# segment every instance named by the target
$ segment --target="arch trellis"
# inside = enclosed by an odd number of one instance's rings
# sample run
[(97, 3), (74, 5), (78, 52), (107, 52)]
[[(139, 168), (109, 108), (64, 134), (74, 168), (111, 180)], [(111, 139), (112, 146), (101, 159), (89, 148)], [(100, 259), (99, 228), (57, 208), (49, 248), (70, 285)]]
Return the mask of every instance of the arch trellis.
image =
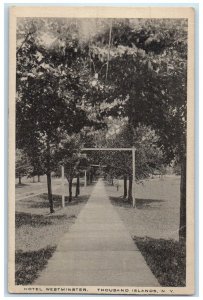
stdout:
[[(83, 148), (82, 147), (81, 152), (84, 151), (131, 151), (132, 153), (132, 175), (133, 179), (132, 183), (133, 195), (133, 207), (135, 207), (135, 153), (136, 149), (135, 147), (129, 148), (107, 148), (103, 147), (105, 148)], [(66, 206), (65, 205), (65, 200), (64, 183), (64, 166), (62, 166), (62, 207)], [(85, 175), (85, 186), (86, 184), (86, 173)]]

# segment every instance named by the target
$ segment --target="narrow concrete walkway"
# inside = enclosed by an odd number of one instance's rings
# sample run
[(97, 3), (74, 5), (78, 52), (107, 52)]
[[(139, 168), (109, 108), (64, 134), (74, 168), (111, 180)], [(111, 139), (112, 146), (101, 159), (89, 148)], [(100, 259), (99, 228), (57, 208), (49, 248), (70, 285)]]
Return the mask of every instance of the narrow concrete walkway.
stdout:
[(41, 275), (34, 283), (34, 285), (83, 286), (140, 286), (154, 287), (160, 285), (150, 270), (140, 252), (137, 248), (120, 218), (109, 200), (105, 190), (104, 184), (100, 179), (95, 187), (89, 200), (70, 229), (62, 238), (52, 258), (50, 259), (46, 269), (42, 271)]

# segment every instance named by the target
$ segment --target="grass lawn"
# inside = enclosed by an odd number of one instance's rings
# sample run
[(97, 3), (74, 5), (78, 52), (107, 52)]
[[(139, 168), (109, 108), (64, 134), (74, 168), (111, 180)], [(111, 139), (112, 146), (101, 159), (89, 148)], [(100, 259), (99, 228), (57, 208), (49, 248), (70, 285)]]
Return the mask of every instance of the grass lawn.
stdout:
[(78, 198), (74, 198), (71, 203), (66, 202), (66, 206), (63, 210), (61, 207), (61, 195), (54, 195), (54, 202), (55, 214), (49, 214), (49, 205), (46, 194), (41, 195), (17, 201), (16, 204), (16, 215), (15, 222), (16, 226), (15, 237), (15, 250), (16, 248), (15, 262), (16, 274), (15, 279), (17, 285), (25, 285), (32, 284), (35, 279), (39, 276), (41, 270), (44, 268), (56, 249), (56, 247), (63, 234), (68, 231), (71, 226), (75, 221), (79, 213), (87, 201), (92, 191), (93, 186), (89, 186), (85, 188), (81, 188), (81, 194)]
[(157, 239), (153, 239), (148, 237), (146, 238), (134, 237), (134, 240), (138, 248), (141, 252), (150, 268), (152, 272), (158, 280), (161, 286), (166, 287), (184, 287), (186, 284), (186, 263), (185, 258), (186, 254), (185, 243), (172, 240)]
[(132, 208), (131, 204), (123, 200), (122, 195), (123, 191), (122, 184), (120, 187), (118, 192), (114, 186), (106, 185), (106, 189), (112, 203), (129, 231), (137, 246), (141, 252), (150, 268), (158, 280), (161, 286), (185, 286), (185, 274), (186, 258), (185, 244), (182, 242), (178, 242), (179, 216), (180, 202), (180, 178), (176, 176), (166, 176), (163, 180), (158, 178), (147, 180), (142, 184), (136, 186), (136, 208)]

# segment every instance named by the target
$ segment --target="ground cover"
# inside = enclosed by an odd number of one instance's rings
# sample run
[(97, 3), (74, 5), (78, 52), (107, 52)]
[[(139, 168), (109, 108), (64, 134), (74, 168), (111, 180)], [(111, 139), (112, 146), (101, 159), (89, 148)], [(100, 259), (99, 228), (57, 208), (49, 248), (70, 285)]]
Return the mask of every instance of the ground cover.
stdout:
[(94, 186), (90, 186), (81, 189), (81, 195), (77, 198), (73, 198), (73, 200), (70, 204), (67, 200), (65, 209), (61, 208), (61, 195), (54, 195), (54, 200), (55, 214), (49, 214), (49, 204), (46, 193), (44, 194), (17, 201), (16, 204), (16, 212), (15, 223), (16, 227), (15, 238), (15, 247), (16, 251), (15, 258), (16, 267), (15, 272), (16, 276), (15, 279), (17, 285), (24, 285), (31, 284), (38, 276), (41, 270), (44, 268), (56, 249), (57, 244), (65, 232), (67, 232), (76, 219), (79, 213), (87, 201)]
[(115, 207), (120, 217), (123, 221), (150, 268), (162, 286), (185, 286), (185, 277), (186, 253), (184, 241), (178, 242), (179, 217), (180, 199), (179, 182), (180, 178), (177, 176), (165, 176), (163, 179), (157, 178), (144, 181), (143, 184), (136, 185), (135, 193), (136, 197), (136, 207), (132, 209), (132, 204), (122, 198), (122, 182), (120, 182), (119, 192), (115, 186), (106, 185), (107, 194), (109, 195), (111, 202)]

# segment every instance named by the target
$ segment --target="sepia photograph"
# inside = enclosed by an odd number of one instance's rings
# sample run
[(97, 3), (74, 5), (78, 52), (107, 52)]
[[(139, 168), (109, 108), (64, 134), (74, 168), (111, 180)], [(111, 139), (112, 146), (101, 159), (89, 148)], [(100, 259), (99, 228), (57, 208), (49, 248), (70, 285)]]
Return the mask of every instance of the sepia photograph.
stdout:
[(14, 7), (10, 9), (9, 80), (9, 284), (9, 293), (92, 294), (143, 294), (190, 295), (194, 293), (194, 118), (194, 12), (192, 8), (62, 7)]

